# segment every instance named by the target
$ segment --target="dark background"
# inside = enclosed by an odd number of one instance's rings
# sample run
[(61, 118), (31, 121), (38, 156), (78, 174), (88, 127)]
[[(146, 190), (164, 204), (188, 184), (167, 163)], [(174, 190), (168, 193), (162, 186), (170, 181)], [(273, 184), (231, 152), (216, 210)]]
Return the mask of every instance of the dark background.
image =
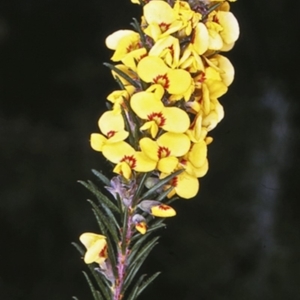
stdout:
[[(98, 130), (97, 121), (104, 108), (106, 95), (118, 87), (103, 64), (113, 54), (104, 48), (104, 40), (107, 35), (120, 28), (130, 28), (131, 17), (140, 17), (140, 8), (125, 0), (1, 0), (0, 5), (0, 71), (1, 75), (0, 144), (0, 238), (0, 300), (7, 300), (64, 300), (76, 295), (81, 300), (92, 299), (81, 271), (87, 269), (77, 252), (71, 245), (83, 231), (98, 231), (89, 205), (85, 200), (92, 195), (77, 183), (77, 179), (94, 179), (89, 169), (109, 169), (101, 156), (89, 148), (89, 134)], [(231, 6), (240, 23), (241, 35), (236, 47), (228, 55), (236, 69), (236, 79), (230, 90), (221, 100), (227, 116), (212, 133), (215, 142), (209, 147), (210, 172), (201, 180), (201, 191), (195, 199), (179, 201), (174, 205), (179, 215), (168, 221), (168, 229), (161, 232), (162, 238), (142, 270), (149, 274), (161, 269), (162, 274), (140, 299), (221, 300), (300, 299), (300, 276), (299, 161), (299, 66), (299, 2), (286, 0), (239, 1)]]

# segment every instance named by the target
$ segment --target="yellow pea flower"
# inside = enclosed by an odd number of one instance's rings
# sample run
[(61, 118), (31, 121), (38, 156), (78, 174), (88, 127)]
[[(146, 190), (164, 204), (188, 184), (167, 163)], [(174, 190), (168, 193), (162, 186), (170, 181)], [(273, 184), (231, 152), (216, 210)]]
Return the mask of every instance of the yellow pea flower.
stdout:
[(98, 127), (99, 125), (100, 131), (106, 136), (96, 133), (92, 133), (90, 139), (91, 147), (96, 151), (102, 151), (105, 144), (114, 143), (119, 142), (124, 140), (128, 137), (129, 133), (124, 130), (125, 126), (124, 120), (121, 113), (120, 109), (117, 109), (113, 111), (108, 111), (103, 114), (100, 118), (98, 122)]
[[(178, 175), (171, 180), (169, 184), (169, 185), (166, 186), (166, 189), (172, 186), (175, 188), (168, 194), (169, 199), (170, 198), (176, 194), (180, 197), (185, 199), (189, 199), (194, 197), (197, 195), (200, 186), (199, 181), (196, 177), (191, 175), (184, 171)], [(161, 179), (169, 175), (170, 174), (166, 174), (162, 173), (160, 176)]]
[(186, 134), (180, 133), (175, 133), (167, 132), (162, 135), (155, 141), (149, 138), (142, 138), (139, 143), (143, 153), (150, 159), (156, 162), (158, 170), (164, 173), (172, 173), (176, 167), (178, 163), (178, 158), (186, 154), (189, 150), (190, 146), (190, 141)]
[(189, 117), (185, 111), (179, 108), (175, 107), (165, 107), (162, 102), (161, 99), (164, 93), (163, 88), (159, 85), (155, 85), (150, 87), (147, 91), (139, 92), (133, 95), (130, 101), (130, 104), (133, 110), (141, 119), (146, 120), (146, 122), (141, 128), (141, 130), (149, 130), (153, 138), (155, 138), (157, 134), (159, 127), (163, 129), (170, 132), (184, 133), (189, 127), (190, 123)]
[(122, 175), (127, 179), (131, 179), (132, 170), (139, 172), (145, 172), (154, 171), (156, 164), (156, 162), (152, 160), (141, 152), (139, 151), (135, 151), (134, 148), (124, 141), (121, 141), (116, 143), (106, 143), (102, 148), (102, 152), (105, 158), (106, 158), (110, 161), (116, 165), (113, 171), (118, 174)]
[(111, 58), (111, 60), (116, 62), (121, 60), (129, 53), (134, 50), (141, 48), (140, 39), (140, 37), (138, 33), (134, 31), (130, 30), (118, 30), (107, 37), (105, 41), (107, 47), (112, 50), (116, 50), (114, 54)]
[(82, 234), (79, 238), (81, 242), (86, 248), (87, 250), (84, 257), (84, 261), (87, 265), (94, 262), (100, 264), (104, 263), (108, 256), (107, 253), (107, 246), (106, 237), (102, 235), (87, 232)]
[[(191, 75), (187, 71), (179, 69), (170, 69), (161, 58), (152, 56), (147, 56), (142, 59), (139, 63), (137, 67), (137, 71), (138, 75), (144, 82), (149, 83), (154, 83), (159, 84), (171, 94), (181, 94), (185, 92), (190, 88), (192, 80)], [(157, 2), (156, 0), (152, 2)]]
[(180, 49), (179, 40), (176, 38), (172, 36), (166, 36), (166, 37), (159, 39), (152, 47), (149, 52), (149, 56), (156, 56), (162, 58), (165, 63), (171, 68), (175, 68), (178, 66), (180, 53)]
[(182, 28), (182, 22), (178, 20), (178, 16), (174, 10), (167, 2), (159, 0), (151, 1), (143, 7), (143, 12), (145, 24), (143, 24), (147, 27), (143, 31), (149, 36), (155, 41), (156, 41), (160, 38), (170, 35), (174, 33)]
[(176, 212), (171, 206), (167, 205), (155, 200), (144, 200), (139, 203), (138, 207), (142, 210), (149, 213), (150, 214), (157, 217), (164, 217), (162, 218), (168, 217), (172, 217), (176, 215)]

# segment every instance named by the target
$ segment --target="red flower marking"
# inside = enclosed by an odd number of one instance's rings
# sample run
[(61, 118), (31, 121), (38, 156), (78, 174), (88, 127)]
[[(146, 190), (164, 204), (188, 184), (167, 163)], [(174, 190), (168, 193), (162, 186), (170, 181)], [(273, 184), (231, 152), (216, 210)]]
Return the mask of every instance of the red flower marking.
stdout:
[(147, 116), (149, 121), (154, 121), (156, 122), (158, 126), (164, 126), (166, 121), (166, 119), (161, 112), (157, 113), (152, 113)]
[(172, 45), (167, 48), (170, 50), (172, 57), (174, 57), (174, 49), (173, 45)]
[(121, 162), (126, 162), (130, 167), (132, 169), (136, 167), (136, 160), (133, 155), (129, 156), (125, 155), (122, 159)]
[(116, 132), (117, 131), (112, 131), (114, 130), (107, 132), (107, 137), (110, 138), (114, 136)]
[(171, 25), (163, 22), (159, 24), (159, 26), (162, 32), (164, 32), (168, 30), (170, 26)]
[(217, 16), (215, 14), (213, 17), (213, 22), (218, 23), (219, 25), (219, 20)]
[(143, 228), (147, 228), (147, 225), (144, 223), (137, 223), (136, 226), (143, 229)]
[(160, 158), (164, 158), (169, 156), (171, 152), (170, 151), (167, 147), (159, 147), (158, 152), (158, 157)]
[(161, 85), (166, 89), (169, 88), (170, 84), (169, 83), (169, 79), (166, 74), (164, 75), (158, 75), (155, 79), (154, 77), (153, 82)]
[(202, 83), (206, 80), (206, 77), (204, 72), (202, 70), (198, 77), (197, 82)]
[(177, 176), (172, 179), (170, 184), (172, 185), (170, 186), (176, 187), (178, 184), (178, 177)]
[(158, 208), (165, 211), (170, 209), (170, 206), (162, 204), (158, 206)]
[(107, 255), (107, 245), (105, 245), (101, 251), (100, 250), (99, 257), (106, 257)]

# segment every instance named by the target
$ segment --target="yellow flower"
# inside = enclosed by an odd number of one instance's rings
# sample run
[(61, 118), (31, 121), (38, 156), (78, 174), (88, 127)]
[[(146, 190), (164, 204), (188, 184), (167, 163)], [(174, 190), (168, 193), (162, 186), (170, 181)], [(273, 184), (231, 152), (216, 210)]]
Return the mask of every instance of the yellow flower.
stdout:
[(155, 200), (144, 200), (139, 203), (138, 207), (142, 210), (149, 213), (154, 216), (159, 217), (164, 217), (162, 218), (168, 217), (172, 217), (176, 215), (176, 212), (171, 206), (167, 205)]
[[(199, 181), (196, 177), (191, 175), (184, 171), (172, 179), (170, 183), (166, 187), (166, 189), (170, 187), (170, 186), (174, 187), (173, 191), (171, 191), (168, 195), (169, 198), (176, 194), (180, 197), (185, 199), (189, 199), (195, 197), (199, 190)], [(162, 173), (160, 177), (161, 179), (169, 175), (170, 174), (166, 174)]]
[[(187, 91), (191, 85), (192, 80), (191, 76), (187, 71), (179, 69), (170, 69), (161, 58), (152, 56), (147, 56), (142, 59), (139, 63), (137, 68), (137, 72), (139, 76), (144, 82), (149, 83), (156, 83), (161, 85), (171, 94), (181, 94)], [(158, 2), (157, 0), (152, 2)]]
[(186, 134), (180, 133), (175, 133), (167, 132), (162, 135), (155, 141), (149, 138), (142, 138), (140, 141), (140, 146), (143, 152), (148, 158), (157, 163), (157, 169), (162, 172), (169, 174), (173, 172), (176, 167), (178, 163), (178, 157), (185, 155), (188, 151), (190, 147), (190, 141)]
[(119, 61), (123, 59), (126, 55), (132, 51), (140, 48), (140, 37), (138, 33), (134, 31), (130, 30), (118, 30), (107, 37), (105, 42), (107, 47), (112, 50), (116, 50), (114, 54), (111, 58), (112, 61)]
[(170, 5), (164, 1), (156, 0), (158, 1), (151, 1), (144, 6), (143, 11), (144, 18), (146, 29), (145, 27), (144, 32), (149, 36), (155, 41), (156, 41), (160, 38), (170, 35), (175, 32), (181, 29), (182, 24), (183, 23), (177, 20), (177, 16), (178, 17), (176, 13)]
[(91, 134), (91, 138), (90, 140), (92, 148), (96, 151), (102, 151), (105, 144), (114, 143), (119, 142), (124, 140), (128, 137), (129, 133), (124, 130), (125, 125), (123, 117), (122, 117), (120, 109), (117, 109), (113, 111), (108, 111), (103, 114), (100, 118), (98, 122), (98, 127), (99, 125), (100, 131), (106, 136), (96, 133)]
[(235, 42), (239, 36), (239, 26), (237, 21), (235, 17), (231, 12), (227, 11), (217, 10), (219, 11), (214, 11), (209, 15), (209, 19), (206, 23), (208, 30), (210, 38), (209, 45), (209, 49), (214, 50), (228, 51), (232, 48)]
[(180, 108), (174, 107), (165, 107), (162, 102), (161, 99), (164, 93), (163, 88), (159, 85), (152, 85), (147, 91), (139, 92), (133, 95), (130, 101), (130, 104), (134, 112), (142, 119), (147, 121), (141, 128), (141, 130), (149, 130), (153, 138), (155, 138), (160, 127), (166, 131), (181, 133), (185, 132), (189, 128), (190, 122), (189, 118), (186, 112)]
[(140, 151), (136, 151), (127, 143), (123, 141), (111, 144), (106, 143), (102, 148), (102, 152), (105, 157), (116, 165), (113, 171), (118, 174), (122, 175), (127, 179), (131, 179), (132, 170), (139, 172), (148, 172), (154, 170), (156, 165), (156, 162), (150, 159)]
[(180, 53), (180, 49), (179, 40), (176, 38), (172, 36), (168, 36), (158, 40), (152, 47), (149, 52), (149, 56), (156, 56), (162, 58), (167, 65), (172, 68), (176, 68), (178, 66)]
[(107, 245), (106, 238), (105, 236), (87, 232), (88, 233), (83, 233), (79, 238), (82, 244), (85, 246), (87, 250), (84, 257), (84, 263), (89, 264), (94, 262), (100, 264), (104, 263), (107, 258)]
[(217, 54), (218, 55), (214, 55), (214, 57), (210, 59), (206, 59), (207, 64), (219, 72), (222, 82), (228, 87), (233, 82), (234, 76), (235, 73), (234, 68), (229, 59), (224, 56)]
[(147, 230), (147, 226), (146, 222), (138, 222), (140, 223), (136, 223), (135, 227), (137, 231), (138, 231), (142, 234), (145, 234)]

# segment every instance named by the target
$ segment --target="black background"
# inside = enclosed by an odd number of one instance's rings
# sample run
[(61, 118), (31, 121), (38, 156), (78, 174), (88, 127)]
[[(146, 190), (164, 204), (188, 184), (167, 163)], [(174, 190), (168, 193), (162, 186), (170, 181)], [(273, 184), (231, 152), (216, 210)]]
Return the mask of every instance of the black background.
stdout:
[[(77, 183), (77, 179), (94, 179), (89, 169), (94, 168), (108, 172), (108, 166), (99, 154), (89, 148), (89, 134), (97, 131), (97, 121), (104, 109), (106, 96), (117, 87), (108, 70), (101, 64), (113, 54), (104, 47), (104, 38), (117, 29), (129, 28), (132, 17), (140, 18), (140, 8), (126, 0), (1, 0), (0, 5), (0, 71), (1, 75), (0, 144), (0, 238), (0, 300), (30, 299), (59, 300), (77, 296), (80, 300), (93, 299), (80, 270), (87, 270), (78, 253), (71, 245), (82, 232), (98, 230), (89, 205), (85, 200), (92, 195)], [(162, 237), (142, 271), (149, 274), (159, 270), (163, 272), (140, 299), (220, 300), (247, 299), (299, 299), (300, 290), (299, 179), (299, 66), (299, 1), (280, 0), (268, 1), (250, 1), (240, 0), (231, 6), (241, 26), (241, 36), (234, 49), (228, 55), (236, 69), (235, 81), (221, 101), (225, 109), (225, 118), (213, 132), (214, 142), (209, 148), (210, 171), (201, 181), (201, 191), (194, 200), (182, 200), (174, 204), (178, 214), (175, 218), (168, 220), (168, 228), (161, 232)]]

